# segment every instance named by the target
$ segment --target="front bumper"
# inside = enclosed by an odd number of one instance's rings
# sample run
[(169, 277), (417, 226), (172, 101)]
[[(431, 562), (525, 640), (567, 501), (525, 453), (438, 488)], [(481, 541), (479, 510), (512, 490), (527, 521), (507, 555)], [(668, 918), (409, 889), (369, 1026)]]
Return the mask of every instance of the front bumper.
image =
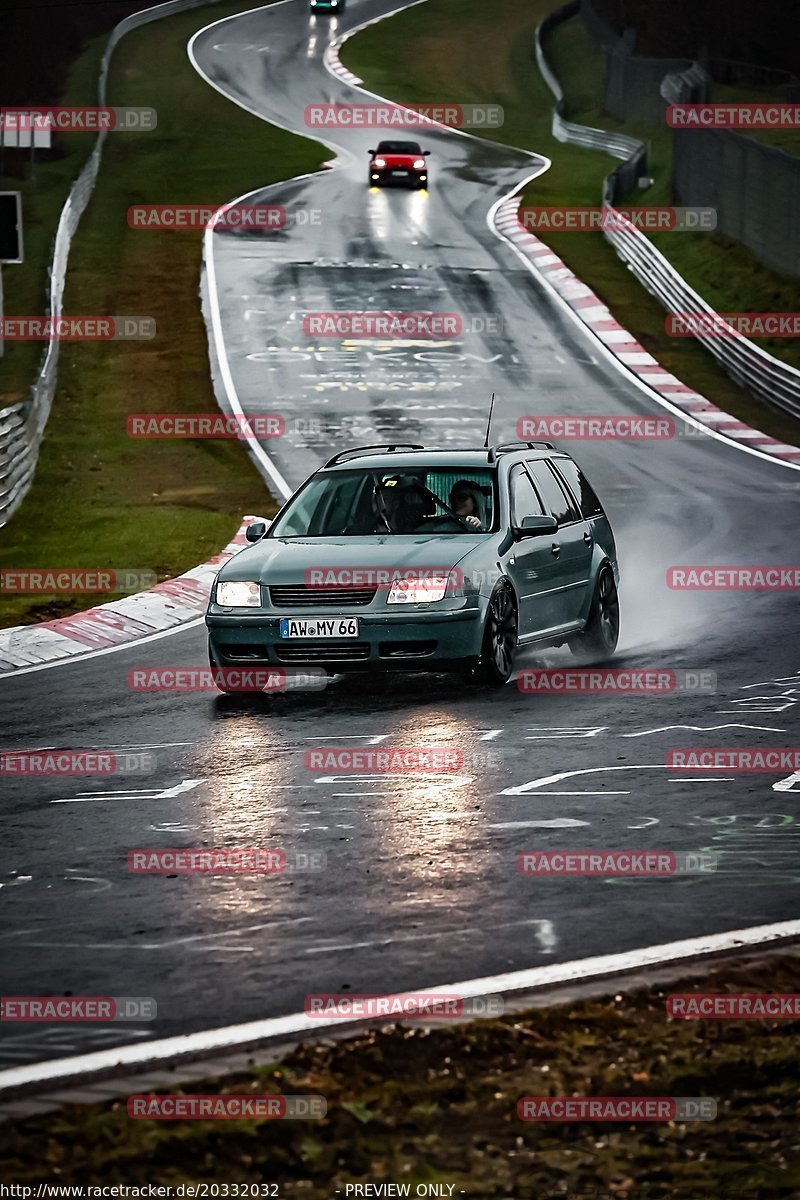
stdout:
[(416, 170), (412, 168), (403, 168), (405, 175), (399, 175), (395, 174), (401, 168), (376, 168), (370, 167), (369, 174), (370, 183), (374, 186), (427, 186), (428, 178), (428, 170)]
[[(421, 613), (357, 613), (360, 624), (358, 638), (331, 641), (280, 639), (278, 616), (207, 613), (206, 619), (213, 658), (219, 666), (270, 664), (284, 666), (317, 665), (333, 671), (360, 671), (444, 670), (477, 658), (480, 652), (483, 628), (480, 610), (475, 607)], [(307, 612), (281, 615), (303, 616), (315, 615)]]

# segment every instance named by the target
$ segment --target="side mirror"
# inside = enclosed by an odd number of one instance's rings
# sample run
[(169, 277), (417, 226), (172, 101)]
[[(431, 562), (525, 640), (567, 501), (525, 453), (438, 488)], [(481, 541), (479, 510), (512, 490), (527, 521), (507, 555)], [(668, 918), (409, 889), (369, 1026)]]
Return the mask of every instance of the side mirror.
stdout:
[(254, 543), (260, 541), (265, 535), (267, 531), (267, 527), (265, 521), (255, 521), (248, 526), (245, 533), (247, 541)]
[(423, 156), (428, 156), (432, 153), (431, 152), (430, 150), (423, 150), (422, 152)]
[(370, 149), (366, 152), (370, 155), (374, 155), (376, 154), (376, 150), (374, 149)]
[(522, 538), (556, 533), (558, 529), (558, 521), (552, 515), (539, 515), (523, 517), (521, 526), (515, 528), (514, 532), (517, 537)]

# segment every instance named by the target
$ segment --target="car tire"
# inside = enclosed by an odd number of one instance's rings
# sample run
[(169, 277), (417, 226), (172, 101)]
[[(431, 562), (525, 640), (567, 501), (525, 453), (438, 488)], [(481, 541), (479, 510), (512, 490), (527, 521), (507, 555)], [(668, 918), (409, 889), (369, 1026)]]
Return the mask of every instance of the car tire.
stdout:
[(616, 649), (619, 635), (619, 604), (618, 593), (613, 573), (609, 567), (603, 567), (598, 577), (585, 629), (581, 634), (569, 641), (569, 647), (575, 657), (585, 660), (601, 660), (612, 657)]
[(518, 639), (518, 620), (516, 600), (511, 585), (502, 580), (495, 588), (490, 599), (483, 636), (481, 654), (474, 675), (475, 681), (497, 687), (505, 686), (512, 674)]

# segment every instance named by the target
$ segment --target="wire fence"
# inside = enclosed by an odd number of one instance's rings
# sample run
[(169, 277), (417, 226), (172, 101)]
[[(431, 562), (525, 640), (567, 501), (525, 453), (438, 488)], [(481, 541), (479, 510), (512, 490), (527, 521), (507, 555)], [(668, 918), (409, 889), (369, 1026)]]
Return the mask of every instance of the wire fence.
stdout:
[[(28, 400), (0, 410), (0, 528), (6, 524), (22, 502), (32, 485), (42, 440), (51, 411), (56, 384), (59, 349), (58, 338), (50, 338)], [(92, 152), (72, 187), (62, 210), (56, 232), (49, 269), (49, 283), (46, 312), (54, 323), (61, 317), (67, 265), (72, 240), (95, 185), (107, 131), (103, 129), (99, 132)], [(105, 107), (109, 66), (114, 48), (126, 33), (153, 21), (185, 11), (218, 2), (218, 0), (168, 0), (163, 4), (132, 14), (117, 24), (110, 35), (102, 58), (98, 82), (98, 106)]]

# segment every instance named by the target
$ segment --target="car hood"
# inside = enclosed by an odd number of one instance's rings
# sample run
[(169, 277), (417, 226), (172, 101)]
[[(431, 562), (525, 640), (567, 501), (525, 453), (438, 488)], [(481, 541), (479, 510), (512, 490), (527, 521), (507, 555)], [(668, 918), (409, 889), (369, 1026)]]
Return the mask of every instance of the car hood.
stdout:
[(289, 539), (267, 538), (239, 552), (222, 569), (218, 578), (225, 580), (250, 580), (271, 585), (302, 584), (306, 582), (306, 572), (313, 569), (360, 568), (413, 569), (434, 568), (451, 569), (478, 546), (486, 541), (486, 534), (465, 534), (448, 535), (392, 535), (339, 539), (293, 538)]

